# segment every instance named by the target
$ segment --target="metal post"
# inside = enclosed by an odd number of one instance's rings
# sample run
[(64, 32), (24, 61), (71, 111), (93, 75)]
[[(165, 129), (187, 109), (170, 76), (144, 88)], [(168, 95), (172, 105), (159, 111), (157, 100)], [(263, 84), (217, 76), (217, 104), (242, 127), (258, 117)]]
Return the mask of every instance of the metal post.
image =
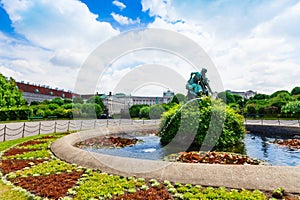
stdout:
[(119, 125), (121, 125), (121, 117), (119, 120)]
[(106, 127), (108, 127), (108, 118), (107, 120)]
[(261, 123), (263, 126), (263, 118), (261, 118)]
[(278, 116), (278, 123), (280, 127), (280, 120)]
[(6, 140), (6, 130), (7, 128), (5, 124), (4, 129), (3, 142), (7, 141)]
[(144, 123), (144, 118), (143, 120), (143, 125)]
[(22, 138), (24, 138), (25, 134), (25, 125), (26, 127), (25, 123), (25, 121), (23, 125)]
[(83, 122), (82, 120), (81, 123), (80, 130), (82, 130)]
[(70, 129), (70, 121), (69, 119), (67, 130), (68, 133)]
[(96, 119), (94, 122), (94, 129), (96, 129)]
[(131, 121), (131, 125), (133, 125), (133, 118)]
[(300, 127), (300, 120), (298, 118), (298, 123)]
[(41, 124), (42, 126), (41, 122), (39, 122), (39, 126), (38, 135), (42, 134), (41, 133)]
[(55, 120), (54, 129), (54, 133), (56, 133), (56, 129), (57, 123)]

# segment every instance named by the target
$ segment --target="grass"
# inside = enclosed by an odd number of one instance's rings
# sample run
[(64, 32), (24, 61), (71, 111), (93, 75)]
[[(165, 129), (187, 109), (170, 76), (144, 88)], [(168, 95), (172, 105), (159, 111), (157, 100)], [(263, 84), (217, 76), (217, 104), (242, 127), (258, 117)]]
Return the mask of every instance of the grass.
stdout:
[(0, 200), (27, 200), (28, 198), (25, 194), (24, 192), (13, 190), (11, 186), (5, 185), (1, 180), (0, 182)]
[[(11, 186), (5, 185), (0, 179), (0, 200), (27, 200), (28, 198), (25, 192), (24, 192), (13, 190)], [(0, 144), (0, 152), (1, 152), (17, 144), (28, 141), (34, 139), (40, 138), (47, 135), (53, 135), (51, 134), (44, 134), (42, 135), (30, 136), (30, 137), (15, 139), (17, 140), (13, 140), (2, 142)]]

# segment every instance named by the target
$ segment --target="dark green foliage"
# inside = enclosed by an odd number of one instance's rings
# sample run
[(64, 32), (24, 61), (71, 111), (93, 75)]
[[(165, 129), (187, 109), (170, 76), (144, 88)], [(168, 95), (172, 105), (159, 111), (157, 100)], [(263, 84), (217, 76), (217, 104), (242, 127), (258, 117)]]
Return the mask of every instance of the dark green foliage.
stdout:
[(64, 100), (61, 98), (55, 98), (51, 100), (51, 104), (57, 104), (58, 106), (62, 106), (64, 104)]
[(134, 105), (129, 108), (129, 113), (132, 119), (133, 118), (139, 117), (140, 112), (141, 108), (145, 107), (149, 107), (150, 106), (145, 104), (142, 104), (138, 105)]
[(32, 101), (30, 104), (30, 106), (39, 105), (41, 103), (37, 101)]
[(12, 108), (4, 108), (0, 109), (0, 121), (12, 120), (16, 120), (18, 119), (23, 120), (28, 119), (28, 116), (30, 116), (32, 111), (29, 107), (14, 107)]
[(265, 100), (266, 98), (266, 100), (270, 98), (270, 96), (265, 94), (259, 94), (261, 93), (254, 95), (256, 96), (250, 97), (250, 100)]
[(291, 94), (292, 95), (296, 95), (300, 94), (300, 87), (296, 87), (292, 89)]
[(288, 91), (284, 90), (281, 90), (277, 91), (270, 95), (270, 98), (272, 98), (276, 97), (280, 94), (286, 94), (290, 95), (290, 93)]
[(94, 96), (88, 99), (87, 102), (88, 103), (94, 103), (99, 105), (102, 109), (103, 110), (107, 109), (106, 108), (105, 105), (104, 105), (102, 100), (100, 96), (96, 95), (97, 96)]
[(72, 110), (72, 117), (75, 118), (100, 118), (100, 117), (103, 112), (102, 108), (97, 104), (89, 103), (85, 103), (87, 104), (74, 104)]
[(48, 108), (51, 110), (54, 110), (60, 107), (59, 105), (55, 103), (50, 103), (52, 104), (48, 104)]
[[(204, 97), (199, 101), (194, 101), (184, 106), (180, 111), (181, 103), (174, 106), (168, 111), (163, 114), (162, 122), (160, 126), (161, 141), (162, 145), (166, 145), (172, 141), (176, 143), (184, 142), (188, 138), (195, 137), (193, 143), (194, 146), (201, 146), (205, 139), (204, 147), (208, 147), (213, 146), (218, 147), (231, 146), (237, 144), (242, 140), (245, 133), (245, 128), (243, 122), (243, 116), (239, 115), (232, 109), (228, 107), (225, 108), (225, 104), (219, 100), (212, 100), (208, 97)], [(208, 133), (209, 137), (205, 138)], [(223, 121), (224, 123), (223, 129), (222, 126)], [(191, 134), (196, 133), (196, 136)], [(174, 139), (176, 135), (176, 142)]]
[(162, 105), (158, 104), (157, 105), (153, 105), (150, 107), (149, 114), (150, 119), (160, 119), (163, 112), (165, 112), (165, 108)]
[(66, 98), (64, 100), (64, 104), (70, 104), (74, 101), (72, 99)]
[(235, 96), (228, 92), (221, 92), (219, 93), (218, 93), (217, 97), (221, 99), (222, 99), (222, 101), (228, 104), (230, 103), (234, 103), (236, 102), (234, 97)]
[(172, 100), (167, 104), (171, 105), (178, 104), (183, 102), (183, 103), (187, 102), (187, 100), (186, 96), (180, 93), (177, 93), (177, 94), (173, 96)]
[(150, 108), (149, 106), (145, 106), (141, 108), (140, 111), (139, 116), (143, 118), (147, 118), (148, 120), (149, 116), (149, 112)]
[(18, 89), (15, 80), (12, 78), (11, 77), (8, 81), (0, 72), (0, 107), (8, 107), (19, 106), (24, 105), (26, 101), (25, 100), (22, 96), (22, 94)]

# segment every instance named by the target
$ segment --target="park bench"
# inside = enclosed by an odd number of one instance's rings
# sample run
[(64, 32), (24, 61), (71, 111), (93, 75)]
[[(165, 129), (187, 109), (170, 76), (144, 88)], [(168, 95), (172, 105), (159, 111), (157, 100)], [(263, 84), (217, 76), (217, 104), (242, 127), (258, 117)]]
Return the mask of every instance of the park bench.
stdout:
[(57, 116), (47, 116), (47, 119), (57, 119)]
[(36, 119), (43, 119), (43, 116), (29, 116), (30, 121), (32, 121)]

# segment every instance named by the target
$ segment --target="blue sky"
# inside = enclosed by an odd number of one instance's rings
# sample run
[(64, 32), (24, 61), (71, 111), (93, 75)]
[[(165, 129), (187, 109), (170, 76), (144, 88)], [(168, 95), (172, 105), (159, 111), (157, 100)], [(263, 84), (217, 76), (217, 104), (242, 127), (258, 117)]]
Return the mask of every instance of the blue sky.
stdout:
[[(136, 29), (153, 28), (167, 29), (182, 34), (194, 41), (203, 48), (214, 63), (222, 79), (224, 88), (239, 91), (252, 90), (264, 93), (271, 93), (280, 89), (290, 90), (296, 86), (300, 86), (299, 78), (300, 68), (300, 0), (288, 0), (284, 1), (252, 0), (237, 1), (233, 0), (185, 0), (58, 0), (0, 0), (0, 72), (7, 76), (11, 76), (20, 81), (21, 80), (73, 90), (76, 79), (82, 65), (94, 49), (106, 41), (124, 32)], [(183, 62), (156, 52), (141, 52), (137, 54), (130, 54), (117, 62), (110, 72), (104, 75), (103, 80), (109, 83), (116, 83), (124, 77), (138, 63), (150, 63), (169, 65), (187, 80), (191, 69), (185, 66)], [(103, 83), (99, 88), (100, 92), (106, 92), (114, 89), (111, 84)], [(152, 93), (162, 93), (157, 88)], [(150, 89), (142, 91), (148, 94)]]

